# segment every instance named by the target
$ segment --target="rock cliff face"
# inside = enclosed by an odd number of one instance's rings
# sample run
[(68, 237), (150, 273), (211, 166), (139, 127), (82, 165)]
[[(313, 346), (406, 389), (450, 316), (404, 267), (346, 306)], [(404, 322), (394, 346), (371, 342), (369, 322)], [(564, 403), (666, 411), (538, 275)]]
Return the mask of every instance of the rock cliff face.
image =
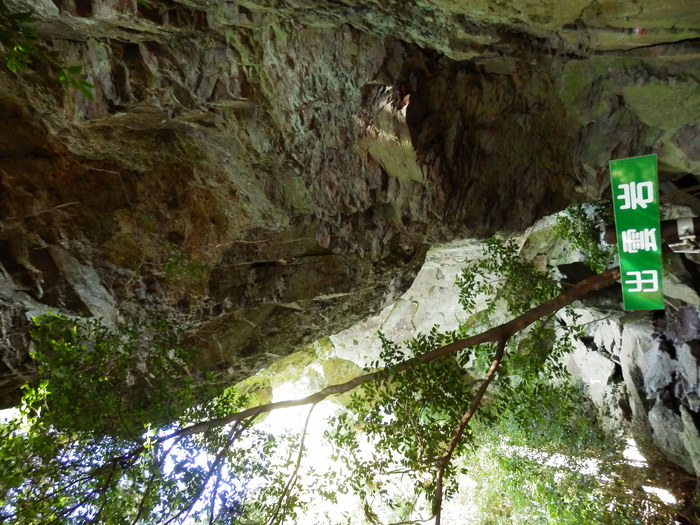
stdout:
[[(695, 477), (700, 476), (700, 381), (698, 377), (700, 362), (700, 284), (693, 275), (697, 275), (697, 256), (674, 254), (666, 257), (663, 278), (665, 311), (625, 311), (621, 309), (619, 287), (612, 287), (582, 299), (573, 309), (580, 318), (574, 322), (563, 311), (558, 314), (559, 323), (581, 325), (586, 336), (575, 341), (573, 351), (563, 359), (573, 378), (586, 385), (589, 396), (600, 411), (607, 426), (628, 430), (638, 441), (640, 448), (653, 464), (674, 463)], [(571, 275), (576, 267), (583, 267), (580, 253), (552, 235), (546, 220), (539, 223), (523, 244), (523, 254), (528, 258), (540, 253), (548, 253), (548, 263)], [(700, 214), (700, 200), (686, 199), (693, 204), (690, 208), (664, 207), (662, 213), (666, 219)]]
[(55, 69), (37, 59), (28, 73), (0, 72), (0, 353), (0, 406), (16, 402), (19, 384), (35, 370), (27, 352), (29, 317), (49, 309), (104, 317), (107, 322), (156, 314), (189, 327), (204, 369), (219, 368), (236, 380), (303, 343), (338, 330), (378, 309), (408, 286), (430, 243), (527, 227), (538, 218), (573, 201), (595, 199), (606, 193), (608, 159), (658, 152), (663, 180), (695, 185), (700, 168), (698, 127), (700, 119), (700, 15), (694, 0), (634, 1), (459, 2), (452, 0), (379, 1), (255, 0), (246, 2), (149, 0), (6, 0), (12, 10), (34, 9), (41, 42), (65, 63), (83, 65), (87, 81), (95, 85), (93, 102), (59, 83)]

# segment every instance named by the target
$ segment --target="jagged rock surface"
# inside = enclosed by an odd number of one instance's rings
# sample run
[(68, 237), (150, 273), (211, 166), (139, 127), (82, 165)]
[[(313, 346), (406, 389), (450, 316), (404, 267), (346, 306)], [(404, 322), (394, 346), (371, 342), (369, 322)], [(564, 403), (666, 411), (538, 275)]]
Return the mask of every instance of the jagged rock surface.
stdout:
[(219, 368), (236, 380), (301, 344), (336, 331), (375, 310), (408, 286), (430, 243), (527, 227), (538, 218), (575, 200), (598, 198), (606, 191), (608, 159), (658, 151), (663, 179), (689, 181), (700, 173), (698, 142), (700, 16), (692, 0), (624, 2), (532, 2), (376, 1), (260, 0), (242, 3), (214, 1), (14, 0), (9, 7), (36, 10), (41, 39), (68, 64), (82, 64), (94, 90), (94, 102), (59, 84), (56, 70), (37, 60), (29, 74), (0, 73), (0, 276), (0, 352), (0, 406), (16, 402), (19, 384), (34, 371), (27, 352), (29, 316), (50, 309), (114, 319), (156, 314), (190, 327), (202, 368)]
[[(634, 435), (642, 451), (655, 464), (669, 463), (677, 465), (693, 476), (700, 476), (700, 382), (697, 375), (700, 365), (700, 283), (693, 278), (699, 268), (691, 255), (668, 255), (664, 264), (664, 290), (665, 310), (628, 312), (621, 309), (620, 287), (610, 288), (587, 297), (575, 304), (574, 312), (580, 317), (573, 321), (565, 311), (558, 315), (560, 323), (583, 326), (585, 337), (575, 340), (573, 351), (563, 359), (572, 376), (586, 385), (589, 397), (600, 410), (604, 423), (615, 429), (622, 428)], [(528, 237), (522, 253), (529, 258), (540, 252), (547, 254), (549, 264), (569, 272), (583, 259), (583, 254), (549, 234), (551, 226), (543, 220)], [(663, 219), (700, 214), (700, 201), (686, 195), (683, 200), (692, 206), (662, 206)], [(675, 195), (670, 194), (661, 199), (669, 202)]]

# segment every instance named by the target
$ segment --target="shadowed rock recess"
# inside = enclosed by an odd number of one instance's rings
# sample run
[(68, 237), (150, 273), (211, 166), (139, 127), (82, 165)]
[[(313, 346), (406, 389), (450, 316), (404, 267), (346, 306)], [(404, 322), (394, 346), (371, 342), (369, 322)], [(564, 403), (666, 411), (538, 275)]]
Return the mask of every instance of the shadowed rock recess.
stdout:
[(575, 1), (337, 0), (182, 0), (5, 0), (12, 11), (35, 10), (41, 46), (57, 52), (63, 63), (83, 65), (86, 80), (95, 85), (93, 102), (59, 83), (57, 69), (36, 60), (26, 74), (0, 73), (0, 407), (17, 402), (20, 384), (36, 372), (28, 353), (30, 317), (49, 310), (102, 317), (108, 322), (158, 316), (188, 327), (201, 370), (217, 370), (237, 380), (313, 339), (341, 330), (382, 307), (408, 288), (431, 243), (525, 229), (540, 217), (573, 203), (609, 195), (608, 159), (657, 152), (662, 180), (696, 183), (700, 170), (700, 14), (696, 0)]

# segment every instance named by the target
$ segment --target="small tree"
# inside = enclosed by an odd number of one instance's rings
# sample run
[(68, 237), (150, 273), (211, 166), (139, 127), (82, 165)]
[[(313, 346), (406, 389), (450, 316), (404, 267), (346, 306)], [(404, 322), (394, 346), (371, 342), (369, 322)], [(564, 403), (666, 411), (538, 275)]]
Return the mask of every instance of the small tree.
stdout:
[[(172, 390), (170, 378), (186, 368), (186, 353), (179, 352), (177, 338), (153, 337), (153, 331), (108, 330), (97, 324), (54, 316), (35, 320), (41, 383), (27, 388), (18, 417), (0, 427), (0, 485), (5, 502), (0, 511), (4, 519), (18, 523), (185, 523), (280, 523), (291, 520), (308, 504), (299, 475), (306, 451), (307, 427), (297, 436), (274, 436), (255, 424), (265, 415), (301, 406), (313, 407), (330, 396), (354, 392), (346, 410), (330, 419), (326, 435), (337, 451), (337, 459), (350, 467), (350, 476), (321, 479), (314, 492), (332, 501), (337, 491), (352, 491), (362, 499), (367, 521), (379, 524), (380, 518), (372, 503), (371, 493), (386, 494), (393, 475), (408, 476), (413, 482), (415, 499), (387, 503), (403, 523), (431, 520), (440, 525), (444, 500), (459, 494), (460, 468), (454, 458), (473, 458), (478, 439), (495, 441), (499, 431), (510, 427), (512, 455), (498, 465), (506, 472), (529, 472), (538, 479), (537, 461), (521, 450), (546, 442), (542, 429), (555, 420), (580, 427), (574, 434), (583, 440), (578, 448), (561, 434), (552, 453), (571, 447), (575, 454), (602, 442), (600, 435), (577, 410), (575, 390), (568, 386), (553, 386), (552, 379), (566, 375), (558, 359), (567, 349), (577, 330), (555, 324), (554, 313), (588, 294), (612, 284), (619, 278), (618, 268), (607, 270), (563, 291), (550, 275), (520, 258), (515, 243), (494, 239), (487, 243), (484, 261), (468, 267), (457, 281), (468, 317), (458, 330), (443, 334), (437, 328), (402, 345), (383, 338), (382, 358), (355, 379), (328, 387), (301, 399), (259, 404), (253, 389), (230, 387), (217, 397), (198, 392), (196, 381)], [(551, 511), (561, 519), (567, 507), (591, 518), (622, 522), (634, 515), (647, 519), (651, 512), (629, 504), (630, 496), (619, 490), (592, 489), (592, 479), (568, 472), (567, 506)], [(136, 395), (123, 387), (137, 373), (157, 382), (167, 396), (146, 389)], [(497, 302), (505, 305), (515, 318), (493, 326)], [(488, 307), (476, 312), (474, 299), (483, 294), (493, 297)], [(417, 515), (419, 498), (430, 500), (428, 513)], [(362, 439), (373, 445), (369, 456), (357, 452)], [(525, 495), (510, 497), (511, 518)], [(558, 494), (544, 483), (534, 483), (533, 490)], [(84, 389), (75, 380), (79, 372), (89, 371)], [(660, 504), (651, 501), (655, 513), (662, 513)], [(550, 412), (537, 410), (538, 405), (552, 408)], [(107, 406), (103, 415), (93, 413)]]

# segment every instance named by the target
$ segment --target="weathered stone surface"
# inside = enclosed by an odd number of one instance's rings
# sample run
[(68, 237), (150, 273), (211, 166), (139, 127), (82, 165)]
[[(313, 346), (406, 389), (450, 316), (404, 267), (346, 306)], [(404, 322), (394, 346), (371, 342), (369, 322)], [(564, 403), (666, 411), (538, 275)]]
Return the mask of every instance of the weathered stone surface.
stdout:
[(464, 266), (466, 260), (475, 260), (482, 256), (481, 243), (473, 241), (456, 241), (448, 244), (434, 246), (427, 253), (424, 265), (409, 288), (398, 298), (375, 315), (369, 317), (347, 329), (332, 335), (328, 339), (329, 348), (318, 358), (327, 359), (331, 356), (356, 363), (361, 366), (369, 366), (371, 362), (377, 360), (381, 351), (381, 341), (376, 337), (379, 330), (393, 341), (405, 341), (419, 332), (428, 333), (436, 324), (445, 330), (455, 330), (464, 319), (464, 312), (458, 301), (459, 291), (454, 284), (457, 275)]
[(369, 1), (259, 0), (246, 3), (152, 0), (146, 6), (134, 1), (12, 0), (11, 8), (36, 10), (41, 39), (68, 64), (83, 64), (87, 80), (95, 85), (93, 102), (59, 84), (56, 68), (37, 60), (26, 75), (0, 71), (0, 262), (10, 290), (3, 296), (2, 327), (12, 327), (0, 349), (14, 364), (0, 370), (6, 389), (0, 404), (16, 402), (19, 362), (31, 374), (26, 331), (30, 312), (47, 309), (128, 319), (144, 311), (187, 324), (201, 351), (201, 366), (228, 370), (236, 380), (317, 337), (343, 329), (406, 290), (430, 243), (521, 228), (577, 199), (597, 198), (606, 191), (609, 158), (658, 151), (664, 180), (700, 174), (698, 154), (698, 14), (689, 0), (637, 3), (570, 1), (492, 3), (445, 0), (404, 2)]
[[(691, 412), (683, 406), (680, 407), (683, 426), (683, 443), (688, 454), (692, 466), (692, 470), (697, 474), (700, 470), (700, 432), (697, 425), (694, 420)], [(683, 460), (686, 462), (689, 460), (685, 459)]]
[(588, 388), (588, 392), (591, 399), (598, 407), (605, 407), (608, 403), (606, 396), (609, 391), (609, 385), (612, 381), (612, 377), (615, 371), (615, 363), (605, 355), (597, 352), (591, 352), (583, 345), (579, 343), (571, 354), (564, 359), (570, 372), (574, 377), (583, 379)]
[[(626, 312), (621, 309), (619, 288), (611, 288), (612, 292), (596, 293), (575, 306), (574, 311), (580, 317), (575, 322), (564, 312), (559, 312), (558, 319), (567, 324), (580, 324), (585, 328), (586, 338), (575, 341), (574, 351), (563, 359), (573, 377), (587, 385), (590, 398), (599, 407), (606, 425), (619, 428), (621, 422), (635, 434), (648, 457), (662, 455), (691, 474), (697, 475), (700, 420), (700, 346), (700, 316), (697, 281), (692, 277), (697, 267), (682, 254), (666, 256), (663, 281), (666, 309), (653, 315), (649, 312)], [(521, 253), (530, 260), (540, 253), (549, 263), (561, 269), (583, 260), (585, 254), (572, 250), (569, 243), (552, 235), (553, 217), (544, 219), (526, 232)], [(697, 199), (687, 194), (681, 207), (668, 204), (675, 196), (671, 193), (663, 210), (664, 218), (691, 216), (699, 212)]]
[[(695, 439), (699, 429), (700, 403), (698, 373), (700, 362), (697, 349), (700, 333), (692, 321), (698, 313), (697, 307), (685, 306), (677, 310), (669, 305), (663, 318), (654, 322), (650, 314), (645, 313), (602, 315), (601, 311), (589, 307), (578, 309), (592, 342), (588, 347), (579, 343), (567, 361), (571, 373), (588, 384), (592, 400), (601, 408), (609, 421), (629, 420), (630, 428), (648, 448), (650, 442), (672, 462), (697, 475), (697, 452), (700, 445)], [(667, 329), (659, 331), (659, 323)]]
[(58, 245), (50, 245), (48, 251), (59, 272), (64, 276), (91, 316), (102, 319), (106, 324), (111, 325), (118, 319), (118, 313), (113, 298), (103, 286), (99, 275), (94, 268), (83, 266), (65, 250)]
[(679, 415), (662, 404), (656, 403), (651, 408), (647, 416), (652, 432), (653, 442), (666, 456), (669, 460), (685, 469), (687, 471), (692, 473), (694, 466), (690, 455), (689, 455), (683, 442), (684, 432), (684, 423)]

